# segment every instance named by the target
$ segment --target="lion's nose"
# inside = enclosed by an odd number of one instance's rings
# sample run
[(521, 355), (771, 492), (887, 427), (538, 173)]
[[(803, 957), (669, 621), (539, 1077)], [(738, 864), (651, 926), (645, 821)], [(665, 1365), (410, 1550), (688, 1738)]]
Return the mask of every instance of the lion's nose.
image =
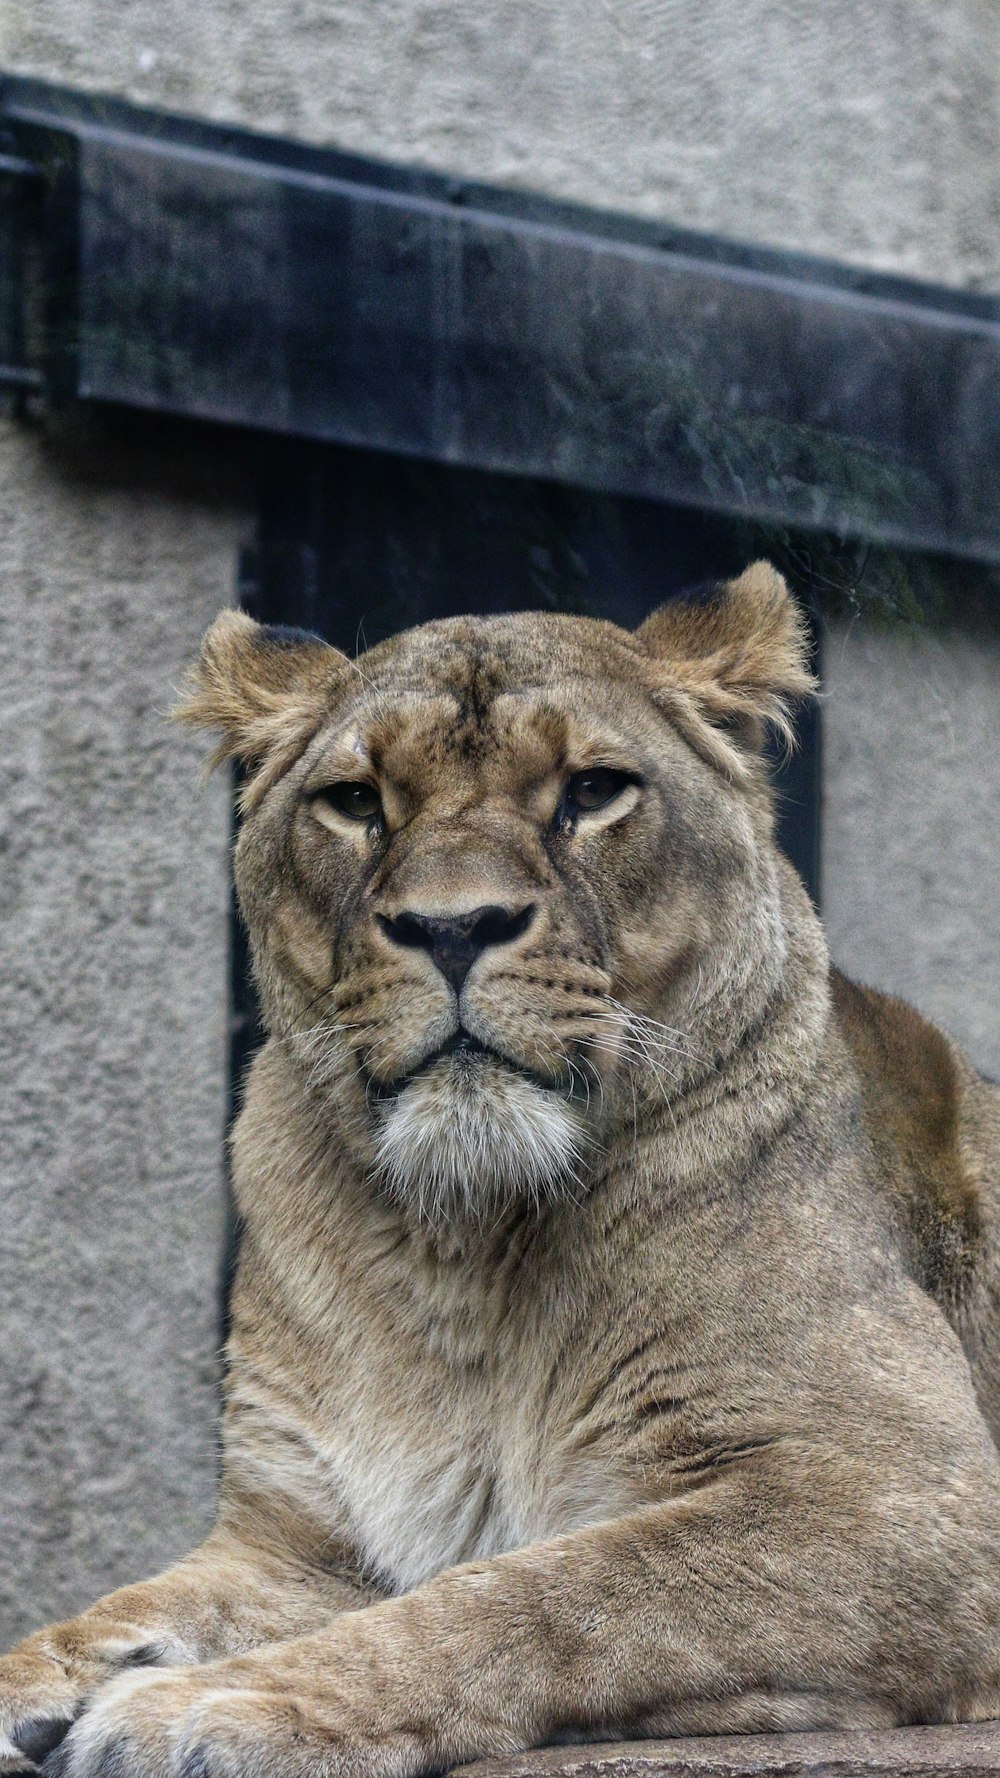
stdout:
[(512, 911), (499, 905), (484, 906), (461, 915), (443, 918), (405, 911), (393, 917), (377, 916), (381, 930), (394, 942), (402, 946), (425, 949), (458, 996), (473, 964), (482, 952), (488, 948), (512, 942), (528, 928), (536, 912), (534, 903)]

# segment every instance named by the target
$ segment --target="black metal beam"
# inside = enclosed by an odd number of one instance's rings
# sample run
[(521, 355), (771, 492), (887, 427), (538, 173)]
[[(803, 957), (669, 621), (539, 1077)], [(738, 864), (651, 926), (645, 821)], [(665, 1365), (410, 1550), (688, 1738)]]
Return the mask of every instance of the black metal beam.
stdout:
[(0, 390), (20, 394), (40, 392), (42, 385), (41, 372), (28, 363), (28, 349), (25, 337), (29, 206), (38, 186), (37, 171), (31, 162), (9, 150), (11, 146), (0, 128)]
[(3, 81), (0, 106), (17, 151), (39, 166), (44, 181), (41, 373), (50, 404), (110, 403), (530, 476), (994, 561), (1000, 560), (1000, 313), (997, 303), (548, 203), (56, 91), (33, 82)]

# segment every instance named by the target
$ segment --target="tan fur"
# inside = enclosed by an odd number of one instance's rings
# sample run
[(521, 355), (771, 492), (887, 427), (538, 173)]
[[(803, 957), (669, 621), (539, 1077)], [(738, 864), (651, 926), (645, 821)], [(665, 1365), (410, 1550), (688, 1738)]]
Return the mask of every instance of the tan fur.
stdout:
[[(392, 639), (353, 664), (321, 643), (268, 633), (229, 613), (210, 632), (185, 713), (216, 728), (250, 775), (236, 873), (271, 1038), (251, 1071), (232, 1152), (244, 1237), (233, 1305), (219, 1522), (207, 1545), (173, 1569), (31, 1639), (0, 1664), (0, 1722), (11, 1772), (83, 1713), (46, 1768), (76, 1778), (400, 1778), (557, 1737), (911, 1723), (1000, 1713), (1000, 1326), (1000, 1099), (947, 1038), (906, 1007), (832, 975), (812, 905), (776, 849), (760, 737), (810, 685), (801, 623), (775, 571), (760, 563), (706, 605), (670, 605), (631, 636), (609, 624), (551, 614), (446, 621)], [(457, 992), (421, 921), (451, 919), (482, 944)], [(592, 812), (566, 803), (567, 780), (599, 768), (631, 774)], [(344, 781), (378, 788), (383, 816), (352, 820), (338, 799)]]

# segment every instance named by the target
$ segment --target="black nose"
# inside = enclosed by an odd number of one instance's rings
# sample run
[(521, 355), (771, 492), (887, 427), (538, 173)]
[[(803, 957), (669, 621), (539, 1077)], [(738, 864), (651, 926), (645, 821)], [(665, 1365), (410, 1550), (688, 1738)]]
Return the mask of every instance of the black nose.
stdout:
[(425, 949), (458, 995), (471, 968), (481, 952), (490, 947), (510, 943), (526, 930), (534, 917), (536, 907), (532, 904), (515, 911), (492, 905), (481, 907), (459, 916), (442, 918), (407, 912), (389, 918), (378, 915), (379, 924), (389, 938), (402, 946)]

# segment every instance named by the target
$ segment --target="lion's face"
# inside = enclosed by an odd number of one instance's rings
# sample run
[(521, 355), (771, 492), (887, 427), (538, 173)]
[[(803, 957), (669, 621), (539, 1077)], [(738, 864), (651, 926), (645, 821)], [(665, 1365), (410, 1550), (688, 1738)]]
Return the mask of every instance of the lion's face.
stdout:
[(731, 740), (699, 732), (705, 716), (665, 698), (662, 671), (645, 640), (590, 619), (533, 614), (440, 622), (393, 639), (351, 665), (323, 645), (257, 634), (252, 645), (278, 651), (270, 665), (291, 686), (297, 649), (309, 652), (295, 716), (277, 698), (283, 732), (266, 747), (237, 850), (237, 880), (270, 1027), (293, 1049), (319, 1103), (328, 1107), (354, 1154), (386, 1190), (428, 1215), (491, 1215), (512, 1199), (582, 1191), (613, 1131), (637, 1120), (706, 1062), (690, 1019), (694, 985), (711, 990), (719, 951), (759, 918), (746, 910), (766, 903), (770, 881), (767, 801), (759, 775), (743, 770)]

